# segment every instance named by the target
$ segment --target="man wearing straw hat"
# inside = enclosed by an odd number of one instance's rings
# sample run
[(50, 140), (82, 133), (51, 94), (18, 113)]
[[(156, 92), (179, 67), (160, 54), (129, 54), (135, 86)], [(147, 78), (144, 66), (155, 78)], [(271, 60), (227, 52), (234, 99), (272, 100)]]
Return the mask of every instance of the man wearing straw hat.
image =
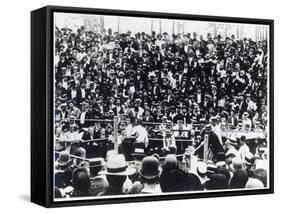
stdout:
[(127, 178), (127, 176), (131, 175), (136, 172), (134, 168), (128, 168), (124, 155), (120, 154), (115, 154), (117, 155), (110, 155), (108, 158), (106, 166), (106, 170), (100, 172), (99, 174), (101, 175), (105, 175), (108, 182), (109, 186), (107, 190), (104, 194), (105, 195), (120, 195), (124, 194), (123, 191), (123, 186)]

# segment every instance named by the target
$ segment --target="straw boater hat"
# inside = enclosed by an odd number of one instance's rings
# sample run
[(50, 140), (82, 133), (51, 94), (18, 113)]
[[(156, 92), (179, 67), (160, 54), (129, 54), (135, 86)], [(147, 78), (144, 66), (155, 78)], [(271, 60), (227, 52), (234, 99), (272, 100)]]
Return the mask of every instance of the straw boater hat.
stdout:
[(118, 155), (112, 155), (108, 157), (107, 165), (106, 166), (106, 170), (100, 172), (99, 174), (108, 175), (125, 176), (134, 174), (136, 170), (133, 168), (128, 168), (124, 155), (120, 154), (116, 154)]
[(112, 150), (108, 150), (106, 156), (106, 160), (108, 160), (110, 156), (119, 154), (116, 152), (118, 151)]

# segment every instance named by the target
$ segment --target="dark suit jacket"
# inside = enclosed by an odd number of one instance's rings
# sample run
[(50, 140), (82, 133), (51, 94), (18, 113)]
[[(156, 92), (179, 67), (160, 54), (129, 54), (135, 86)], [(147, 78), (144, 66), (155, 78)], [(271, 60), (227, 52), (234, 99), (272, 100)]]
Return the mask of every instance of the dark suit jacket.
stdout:
[(88, 97), (88, 93), (90, 93), (86, 90), (88, 89), (85, 89), (85, 98), (82, 97), (82, 90), (79, 86), (79, 88), (77, 88), (77, 100), (79, 104), (81, 102)]

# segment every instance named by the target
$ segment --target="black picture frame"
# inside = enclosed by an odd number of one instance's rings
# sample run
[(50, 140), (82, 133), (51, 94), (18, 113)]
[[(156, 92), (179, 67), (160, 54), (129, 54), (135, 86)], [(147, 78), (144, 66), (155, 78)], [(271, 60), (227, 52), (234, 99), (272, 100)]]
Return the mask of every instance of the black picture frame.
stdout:
[[(47, 207), (58, 207), (67, 206), (90, 205), (135, 202), (199, 198), (262, 194), (274, 193), (274, 98), (274, 21), (267, 19), (260, 19), (229, 17), (194, 15), (179, 14), (152, 12), (128, 11), (119, 10), (99, 9), (72, 7), (52, 6), (47, 6), (31, 12), (31, 201), (37, 204)], [(231, 191), (200, 193), (175, 194), (171, 195), (117, 198), (91, 200), (67, 201), (53, 202), (53, 181), (52, 177), (53, 173), (53, 129), (52, 131), (53, 117), (52, 107), (53, 99), (53, 74), (52, 70), (53, 66), (53, 12), (107, 15), (159, 18), (164, 18), (190, 20), (211, 21), (237, 23), (260, 24), (268, 25), (270, 33), (270, 87), (269, 94), (270, 100), (269, 104), (270, 112), (270, 134), (269, 138), (271, 142), (270, 153), (270, 188), (261, 190)]]

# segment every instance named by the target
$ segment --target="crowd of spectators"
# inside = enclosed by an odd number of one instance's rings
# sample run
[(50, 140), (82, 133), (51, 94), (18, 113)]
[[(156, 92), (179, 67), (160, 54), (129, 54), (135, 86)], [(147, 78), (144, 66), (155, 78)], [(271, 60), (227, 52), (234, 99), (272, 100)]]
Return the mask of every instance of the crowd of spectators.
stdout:
[[(134, 35), (129, 31), (125, 33), (112, 32), (111, 28), (98, 34), (81, 27), (76, 32), (67, 28), (55, 28), (55, 135), (56, 139), (55, 192), (56, 198), (67, 197), (151, 193), (243, 188), (261, 188), (267, 186), (267, 153), (266, 131), (268, 118), (267, 105), (268, 48), (267, 41), (255, 41), (245, 38), (239, 40), (233, 35), (229, 37), (225, 36), (207, 34), (205, 38), (201, 35), (187, 33), (169, 35), (165, 33), (138, 33)], [(213, 134), (219, 140), (211, 146), (217, 147), (217, 152), (209, 162), (199, 160), (193, 165), (188, 152), (198, 147), (204, 138), (203, 134), (209, 124)], [(135, 126), (145, 148), (151, 149), (150, 153), (146, 151), (142, 158), (132, 159), (128, 157), (128, 153), (136, 150), (122, 147), (123, 141), (132, 142), (129, 130), (137, 131), (129, 126)], [(161, 148), (163, 144), (152, 148), (150, 138), (180, 138), (189, 139), (191, 143), (185, 146), (174, 142), (170, 148)], [(119, 151), (120, 155), (113, 152), (113, 119), (116, 115), (118, 117)], [(251, 134), (253, 142), (249, 141), (247, 133), (263, 133), (262, 137)], [(227, 131), (238, 134), (237, 136), (223, 135)], [(180, 159), (175, 154), (185, 153)]]

